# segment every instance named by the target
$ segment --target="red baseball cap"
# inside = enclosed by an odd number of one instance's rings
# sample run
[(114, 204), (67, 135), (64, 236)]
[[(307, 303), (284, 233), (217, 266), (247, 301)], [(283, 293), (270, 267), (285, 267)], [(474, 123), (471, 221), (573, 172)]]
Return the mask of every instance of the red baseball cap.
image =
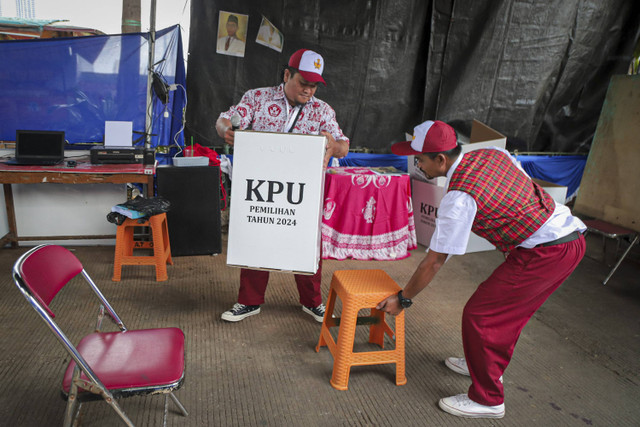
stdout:
[(296, 68), (303, 78), (309, 82), (321, 82), (326, 85), (325, 81), (322, 77), (322, 73), (324, 68), (324, 61), (321, 55), (313, 51), (305, 49), (301, 49), (297, 51), (290, 57), (288, 65), (291, 67)]
[(451, 150), (457, 146), (457, 139), (455, 131), (451, 126), (441, 121), (432, 121), (428, 120), (414, 128), (413, 139), (410, 141), (399, 142), (392, 145), (391, 150), (395, 155), (414, 155), (424, 153), (436, 153)]

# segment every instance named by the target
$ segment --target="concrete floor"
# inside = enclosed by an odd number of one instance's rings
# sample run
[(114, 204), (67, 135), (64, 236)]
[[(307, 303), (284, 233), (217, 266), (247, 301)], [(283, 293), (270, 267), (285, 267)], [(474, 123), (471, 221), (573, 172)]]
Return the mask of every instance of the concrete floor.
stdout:
[[(273, 273), (262, 313), (234, 325), (220, 321), (220, 315), (236, 301), (240, 270), (226, 266), (225, 255), (174, 258), (167, 282), (155, 283), (152, 267), (124, 267), (122, 282), (112, 283), (113, 247), (78, 247), (73, 250), (130, 328), (179, 326), (187, 337), (186, 382), (176, 394), (191, 413), (185, 419), (171, 405), (167, 420), (168, 426), (405, 426), (519, 425), (576, 426), (640, 426), (640, 281), (640, 253), (635, 249), (606, 287), (600, 283), (610, 269), (602, 261), (601, 239), (588, 235), (588, 254), (572, 277), (545, 303), (525, 328), (504, 377), (506, 414), (503, 420), (465, 420), (443, 413), (437, 406), (438, 398), (465, 392), (471, 381), (445, 368), (443, 358), (462, 354), (460, 319), (464, 304), (479, 282), (501, 262), (502, 256), (496, 251), (454, 256), (406, 313), (406, 386), (396, 386), (394, 365), (351, 368), (349, 391), (337, 391), (329, 385), (333, 360), (326, 347), (315, 353), (320, 325), (301, 311), (293, 278), (287, 273)], [(0, 302), (0, 318), (2, 322), (0, 377), (0, 426), (61, 426), (65, 402), (60, 397), (60, 382), (68, 359), (62, 348), (21, 296), (10, 278), (11, 265), (26, 249), (0, 249), (2, 298)], [(85, 303), (91, 296), (79, 280), (77, 286), (65, 288), (51, 305), (74, 342), (93, 329), (96, 305)], [(421, 246), (406, 260), (390, 262), (366, 261), (324, 261), (323, 292), (325, 297), (334, 270), (382, 268), (403, 286), (425, 253)], [(158, 396), (124, 399), (121, 404), (136, 425), (161, 425), (164, 399)], [(121, 426), (115, 413), (103, 402), (83, 404), (80, 426)], [(367, 329), (362, 325), (357, 332), (358, 341), (366, 342)]]

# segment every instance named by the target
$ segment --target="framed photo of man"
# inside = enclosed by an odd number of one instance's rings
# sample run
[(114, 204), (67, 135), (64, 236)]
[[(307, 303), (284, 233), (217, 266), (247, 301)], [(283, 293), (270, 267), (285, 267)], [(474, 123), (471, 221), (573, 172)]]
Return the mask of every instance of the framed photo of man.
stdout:
[(225, 11), (219, 11), (218, 33), (216, 51), (219, 54), (234, 56), (239, 57), (244, 57), (245, 51), (247, 30), (248, 26), (248, 15), (239, 14)]
[(282, 52), (284, 41), (284, 36), (267, 18), (263, 16), (256, 40), (256, 43), (266, 46), (279, 52)]

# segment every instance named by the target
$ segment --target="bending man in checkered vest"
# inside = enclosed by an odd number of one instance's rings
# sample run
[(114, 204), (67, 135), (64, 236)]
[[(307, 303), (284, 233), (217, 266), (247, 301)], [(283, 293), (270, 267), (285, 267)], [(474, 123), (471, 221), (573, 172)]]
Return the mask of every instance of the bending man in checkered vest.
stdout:
[(486, 239), (505, 254), (505, 260), (477, 289), (465, 306), (462, 319), (464, 358), (447, 357), (444, 364), (457, 373), (471, 376), (472, 384), (467, 393), (441, 399), (438, 404), (442, 410), (457, 416), (473, 418), (502, 418), (505, 412), (502, 376), (511, 359), (514, 348), (521, 331), (535, 312), (575, 269), (586, 251), (582, 232), (587, 228), (566, 206), (557, 203), (525, 173), (507, 151), (497, 148), (475, 150), (462, 155), (454, 129), (442, 121), (427, 121), (414, 128), (414, 140), (393, 144), (392, 152), (399, 155), (415, 155), (419, 167), (428, 178), (447, 176), (447, 192), (440, 204), (434, 233), (426, 256), (402, 291), (381, 301), (377, 308), (394, 315), (411, 305), (411, 300), (429, 284), (450, 255), (464, 254), (471, 231)]

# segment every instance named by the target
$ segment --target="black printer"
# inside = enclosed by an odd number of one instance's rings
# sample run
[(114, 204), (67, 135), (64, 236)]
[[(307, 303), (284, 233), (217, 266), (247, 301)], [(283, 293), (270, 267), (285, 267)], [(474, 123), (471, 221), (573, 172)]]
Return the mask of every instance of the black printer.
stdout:
[(90, 160), (92, 164), (135, 164), (133, 163), (153, 164), (155, 160), (154, 151), (153, 149), (145, 149), (144, 147), (112, 146), (107, 147), (103, 146), (93, 146), (90, 151)]

